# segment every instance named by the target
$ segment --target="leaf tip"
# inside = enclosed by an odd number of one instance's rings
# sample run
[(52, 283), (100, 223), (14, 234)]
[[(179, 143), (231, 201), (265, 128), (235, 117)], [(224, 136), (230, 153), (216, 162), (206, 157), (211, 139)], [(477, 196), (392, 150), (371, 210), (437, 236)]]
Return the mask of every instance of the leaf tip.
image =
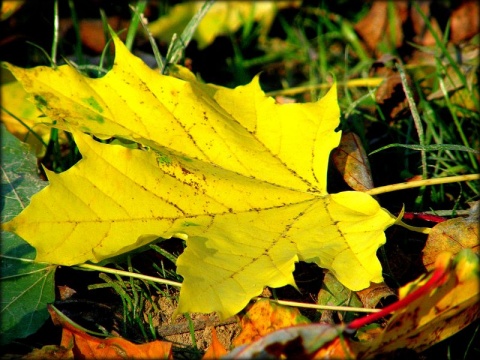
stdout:
[(8, 70), (10, 70), (10, 69), (13, 65), (7, 62), (3, 61), (0, 62), (0, 63), (2, 67)]
[(2, 222), (0, 225), (0, 229), (3, 231), (10, 232), (15, 232), (15, 228), (14, 224), (16, 217), (11, 220), (6, 222)]
[(260, 82), (260, 77), (261, 73), (258, 73), (253, 77), (251, 81), (248, 85), (252, 86), (254, 89), (254, 91), (259, 91), (263, 96), (267, 97), (265, 94), (265, 93), (261, 87)]

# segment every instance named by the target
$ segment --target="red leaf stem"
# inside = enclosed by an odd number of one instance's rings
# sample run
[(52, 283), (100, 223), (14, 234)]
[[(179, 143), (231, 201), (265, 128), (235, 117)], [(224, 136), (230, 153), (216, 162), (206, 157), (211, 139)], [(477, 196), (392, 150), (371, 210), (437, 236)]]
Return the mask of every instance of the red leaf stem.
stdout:
[(412, 302), (428, 293), (433, 289), (441, 285), (446, 281), (448, 273), (448, 267), (444, 267), (440, 268), (437, 268), (433, 273), (431, 277), (425, 284), (402, 299), (386, 307), (379, 312), (370, 314), (364, 317), (355, 320), (346, 326), (346, 330), (355, 330), (382, 318), (393, 312), (406, 307)]

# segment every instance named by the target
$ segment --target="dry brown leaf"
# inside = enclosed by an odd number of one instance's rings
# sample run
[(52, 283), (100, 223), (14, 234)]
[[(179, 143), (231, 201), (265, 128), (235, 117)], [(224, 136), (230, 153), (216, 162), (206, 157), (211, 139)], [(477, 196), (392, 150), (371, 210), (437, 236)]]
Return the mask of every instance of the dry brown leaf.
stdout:
[[(435, 262), (435, 271), (431, 278), (421, 278), (401, 288), (399, 304), (406, 302), (406, 306), (395, 312), (381, 335), (372, 342), (351, 344), (359, 359), (367, 359), (379, 354), (388, 353), (400, 348), (407, 348), (420, 352), (456, 333), (464, 328), (480, 317), (480, 305), (477, 300), (480, 293), (479, 272), (479, 256), (468, 250), (464, 250), (452, 260), (452, 254), (448, 252), (441, 253)], [(407, 301), (409, 296), (424, 288), (428, 290), (427, 284), (434, 278), (439, 278), (439, 283), (429, 290), (411, 300)]]
[(332, 156), (333, 161), (336, 167), (342, 175), (346, 183), (353, 189), (359, 191), (365, 191), (373, 188), (374, 186), (369, 161), (360, 139), (359, 136), (351, 132), (342, 135), (340, 145), (333, 151)]
[(472, 249), (475, 253), (479, 253), (480, 249), (479, 240), (479, 230), (478, 228), (479, 218), (478, 214), (479, 202), (477, 202), (470, 208), (470, 215), (465, 218), (459, 217), (442, 222), (433, 227), (431, 232), (428, 237), (426, 244), (423, 250), (423, 263), (428, 270), (432, 269), (436, 259), (441, 252), (448, 251), (454, 254), (458, 253), (461, 249)]
[[(423, 18), (414, 6), (411, 11), (410, 16), (413, 31), (415, 35), (413, 41), (417, 44), (424, 46), (432, 46), (436, 45), (435, 39)], [(437, 20), (433, 17), (431, 15), (430, 11), (431, 1), (418, 2), (418, 6), (422, 12), (428, 19), (432, 28), (440, 39), (442, 36), (442, 32), (439, 25)]]
[(395, 296), (394, 291), (384, 283), (372, 283), (371, 286), (366, 289), (359, 291), (356, 293), (362, 302), (365, 308), (375, 308), (381, 300), (391, 296)]
[[(400, 75), (393, 65), (399, 60), (391, 55), (384, 55), (373, 64), (370, 72), (370, 76), (380, 77), (384, 77), (385, 81), (380, 84), (376, 91), (376, 101), (385, 117), (388, 119), (394, 119), (404, 116), (409, 110), (408, 102), (405, 95)], [(413, 89), (411, 77), (406, 73), (407, 83), (411, 89)], [(418, 94), (414, 93), (414, 101), (418, 100)]]
[(364, 41), (368, 49), (373, 53), (380, 54), (378, 47), (379, 43), (383, 41), (391, 41), (390, 30), (393, 26), (395, 30), (395, 40), (393, 44), (395, 48), (399, 47), (403, 41), (402, 23), (406, 20), (408, 3), (404, 2), (395, 2), (394, 4), (396, 13), (395, 22), (393, 25), (388, 22), (388, 2), (381, 1), (372, 2), (373, 4), (368, 14), (355, 25), (355, 29)]
[(462, 0), (457, 8), (453, 10), (450, 19), (450, 40), (456, 44), (468, 39), (479, 33), (480, 19), (479, 21), (480, 5), (478, 1), (466, 0)]
[(383, 29), (385, 28), (387, 21), (386, 12), (387, 14), (387, 3), (379, 1), (373, 3), (372, 7), (367, 15), (363, 18), (355, 25), (355, 29), (363, 39), (365, 43), (370, 50), (376, 49), (377, 45), (383, 34)]
[[(390, 18), (388, 2), (379, 1), (374, 2), (368, 14), (356, 24), (355, 29), (363, 39), (367, 48), (374, 54), (381, 56), (382, 52), (380, 49), (382, 44), (386, 45), (390, 48), (398, 49), (407, 42), (413, 42), (422, 46), (432, 46), (436, 44), (435, 38), (421, 15), (415, 6), (411, 6), (408, 2), (404, 1), (393, 2), (394, 22), (392, 25)], [(442, 36), (442, 31), (437, 20), (432, 14), (431, 9), (432, 5), (432, 1), (422, 1), (417, 4), (420, 10), (428, 19), (430, 26), (440, 39)], [(395, 36), (392, 42), (392, 28)]]
[[(104, 30), (104, 26), (101, 19), (82, 19), (79, 24), (80, 28), (80, 32), (81, 40), (82, 44), (89, 48), (91, 50), (97, 53), (101, 53), (106, 45), (106, 42)], [(117, 16), (113, 16), (108, 18), (108, 23), (111, 28), (117, 31), (128, 28), (129, 24), (129, 20), (124, 20)], [(124, 31), (119, 33), (119, 37), (123, 40), (125, 40), (127, 32)]]
[(60, 299), (61, 301), (66, 300), (72, 297), (76, 292), (75, 290), (65, 285), (66, 286), (59, 285), (57, 287)]

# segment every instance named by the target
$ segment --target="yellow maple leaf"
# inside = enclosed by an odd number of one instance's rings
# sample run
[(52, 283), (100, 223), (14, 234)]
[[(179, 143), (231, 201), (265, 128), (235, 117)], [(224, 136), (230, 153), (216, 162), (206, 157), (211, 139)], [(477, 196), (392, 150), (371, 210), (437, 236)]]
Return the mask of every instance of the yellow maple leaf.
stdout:
[[(51, 129), (47, 124), (49, 119), (41, 118), (42, 114), (33, 104), (27, 101), (27, 94), (19, 82), (13, 81), (0, 86), (1, 97), (3, 106), (0, 110), (0, 118), (2, 122), (6, 127), (8, 131), (17, 137), (18, 139), (31, 145), (35, 152), (37, 157), (41, 158), (45, 155), (46, 147), (50, 138)], [(4, 108), (8, 103), (8, 109)]]
[[(192, 38), (197, 41), (200, 49), (204, 48), (212, 43), (218, 35), (228, 35), (238, 30), (241, 26), (249, 21), (258, 21), (261, 27), (261, 34), (266, 34), (271, 26), (277, 10), (289, 6), (300, 6), (300, 1), (266, 1), (256, 2), (234, 1), (222, 1), (214, 3), (198, 26)], [(197, 1), (178, 4), (172, 7), (168, 14), (154, 21), (149, 24), (149, 30), (154, 36), (167, 43), (170, 42), (174, 33), (181, 34), (192, 17), (201, 9), (205, 2)]]
[[(73, 167), (61, 174), (47, 173), (51, 184), (33, 197), (30, 205), (17, 217), (4, 225), (5, 229), (16, 233), (36, 248), (38, 261), (69, 265), (90, 261), (97, 262), (135, 249), (159, 238), (181, 237), (187, 240), (186, 250), (177, 260), (177, 272), (184, 277), (177, 313), (218, 311), (223, 318), (239, 312), (252, 297), (260, 294), (265, 286), (278, 287), (295, 283), (292, 274), (295, 262), (302, 260), (312, 262), (330, 270), (344, 285), (353, 290), (365, 289), (371, 282), (382, 282), (382, 269), (375, 252), (385, 241), (384, 229), (396, 220), (368, 194), (352, 191), (329, 195), (326, 191), (326, 176), (329, 151), (339, 143), (340, 133), (334, 131), (340, 122), (335, 86), (316, 103), (278, 105), (261, 91), (257, 77), (248, 85), (230, 89), (199, 83), (191, 74), (180, 79), (159, 74), (131, 54), (119, 40), (115, 37), (116, 55), (114, 68), (101, 79), (89, 79), (67, 65), (54, 69), (43, 67), (24, 69), (8, 66), (43, 111), (62, 128), (71, 129), (83, 158)], [(99, 143), (81, 132), (107, 137), (115, 136), (136, 141), (146, 146), (143, 150)]]

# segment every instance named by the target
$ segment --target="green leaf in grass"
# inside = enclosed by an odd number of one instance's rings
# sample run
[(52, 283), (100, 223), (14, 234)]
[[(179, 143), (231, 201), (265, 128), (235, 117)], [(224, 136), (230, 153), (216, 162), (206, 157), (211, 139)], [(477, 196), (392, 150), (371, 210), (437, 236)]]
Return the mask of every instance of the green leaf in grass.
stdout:
[[(8, 344), (15, 339), (25, 337), (36, 332), (48, 318), (47, 304), (54, 301), (54, 265), (36, 264), (30, 261), (35, 257), (35, 249), (13, 233), (2, 232), (0, 246), (0, 286), (1, 300), (0, 315), (2, 320), (0, 324), (0, 345)], [(2, 162), (1, 167), (1, 219), (2, 223), (14, 217), (29, 204), (31, 196), (48, 184), (40, 179), (36, 173), (35, 157), (28, 147), (6, 131), (2, 124), (1, 129)]]

